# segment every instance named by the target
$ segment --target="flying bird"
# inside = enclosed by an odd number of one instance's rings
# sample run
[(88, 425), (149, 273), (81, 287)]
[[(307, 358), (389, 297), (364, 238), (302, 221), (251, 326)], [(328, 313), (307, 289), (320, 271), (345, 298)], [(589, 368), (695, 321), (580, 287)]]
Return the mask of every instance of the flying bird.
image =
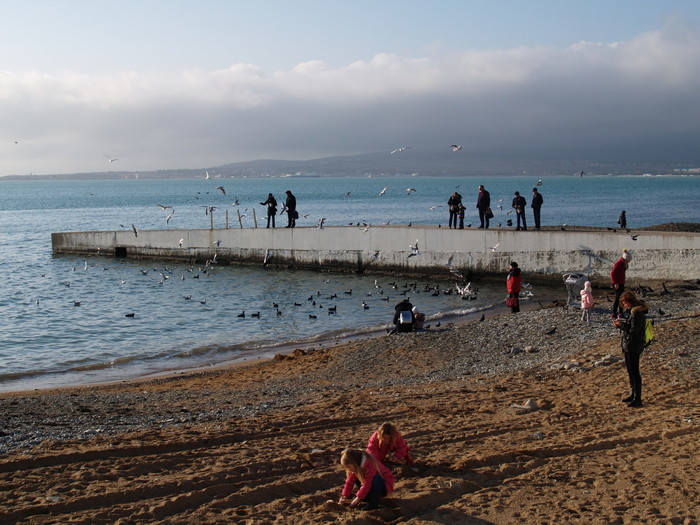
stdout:
[(173, 207), (168, 205), (157, 204), (158, 207), (165, 211), (165, 210), (170, 209)]
[(116, 158), (113, 158), (106, 154), (102, 154), (106, 157), (107, 157), (108, 161), (110, 164), (120, 159)]
[(539, 179), (536, 184), (536, 186), (541, 186), (543, 182), (542, 179)]
[(137, 236), (138, 238), (138, 231), (134, 224), (132, 224), (132, 230), (136, 238)]
[(416, 192), (417, 190), (414, 188), (410, 187), (406, 189), (408, 195), (409, 193), (409, 196), (412, 192)]
[(178, 244), (180, 248), (182, 247), (184, 242), (184, 238), (182, 238), (180, 239)]
[(500, 242), (495, 245), (491, 247), (491, 251), (494, 252), (495, 252), (498, 247), (501, 243)]
[(454, 152), (460, 151), (462, 148), (462, 146), (460, 145), (456, 145), (454, 144), (450, 146)]
[(417, 239), (415, 244), (410, 246), (411, 250), (411, 253), (406, 257), (408, 258), (420, 255), (419, 249), (418, 246), (418, 239)]
[(175, 210), (173, 209), (166, 218), (166, 225), (168, 225), (172, 217), (175, 212)]
[(205, 170), (205, 179), (208, 179), (206, 180), (210, 179), (210, 176), (207, 170)]
[(226, 192), (223, 186), (218, 186), (214, 189), (220, 190), (225, 196), (226, 194)]
[(380, 196), (385, 194), (388, 188), (388, 186), (385, 186), (379, 193)]
[(389, 153), (393, 154), (399, 152), (403, 152), (408, 149), (412, 149), (409, 147), (401, 147), (399, 148), (395, 149)]

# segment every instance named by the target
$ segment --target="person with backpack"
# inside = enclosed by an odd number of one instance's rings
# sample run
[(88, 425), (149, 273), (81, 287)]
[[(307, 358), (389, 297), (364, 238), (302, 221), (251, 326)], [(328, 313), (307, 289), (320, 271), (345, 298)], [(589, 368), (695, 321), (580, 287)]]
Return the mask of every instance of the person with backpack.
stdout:
[(624, 310), (623, 317), (613, 320), (613, 325), (621, 331), (621, 345), (630, 382), (631, 394), (622, 400), (630, 407), (642, 407), (642, 380), (639, 368), (640, 358), (646, 344), (645, 337), (647, 325), (648, 306), (631, 291), (626, 291), (620, 297), (620, 304)]

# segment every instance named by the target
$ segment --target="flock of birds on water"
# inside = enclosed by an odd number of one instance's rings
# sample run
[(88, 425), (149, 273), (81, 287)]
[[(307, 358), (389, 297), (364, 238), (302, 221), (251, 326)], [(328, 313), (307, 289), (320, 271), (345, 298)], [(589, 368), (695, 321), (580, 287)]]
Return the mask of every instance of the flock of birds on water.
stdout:
[[(393, 315), (393, 301), (398, 302), (410, 295), (423, 293), (435, 297), (443, 295), (457, 295), (463, 300), (478, 300), (478, 288), (471, 282), (467, 282), (462, 273), (448, 263), (447, 267), (453, 279), (452, 285), (409, 282), (399, 283), (395, 280), (383, 282), (375, 278), (371, 290), (360, 292), (351, 288), (338, 291), (326, 291), (316, 290), (303, 297), (291, 298), (284, 301), (270, 301), (268, 310), (241, 310), (236, 318), (271, 318), (283, 316), (287, 309), (304, 310), (310, 319), (318, 319), (319, 315), (334, 315), (338, 313), (339, 296), (344, 307), (365, 310), (377, 305), (376, 300), (389, 303), (385, 310)], [(149, 283), (164, 286), (173, 278), (183, 281), (187, 279), (206, 279), (216, 268), (216, 260), (212, 259), (199, 266), (189, 265), (183, 269), (169, 266), (147, 268), (143, 267), (137, 268), (141, 279), (156, 276), (156, 280), (151, 279)], [(189, 293), (181, 297), (183, 301), (197, 302), (201, 305), (208, 305), (206, 297), (195, 298)], [(528, 299), (533, 297), (530, 284), (522, 283), (525, 290), (520, 298)], [(97, 265), (84, 260), (82, 268), (83, 273), (97, 269)], [(71, 302), (76, 308), (82, 305), (86, 302), (82, 299)], [(73, 280), (68, 280), (60, 283), (69, 288), (73, 287)], [(136, 311), (125, 312), (125, 317), (136, 318)], [(323, 284), (333, 287), (332, 280), (328, 277)], [(119, 284), (124, 286), (128, 282), (121, 277)], [(79, 272), (79, 266), (72, 266), (72, 272)], [(103, 266), (101, 272), (110, 270), (108, 266)], [(361, 299), (355, 301), (359, 294)], [(41, 304), (38, 298), (36, 304)]]

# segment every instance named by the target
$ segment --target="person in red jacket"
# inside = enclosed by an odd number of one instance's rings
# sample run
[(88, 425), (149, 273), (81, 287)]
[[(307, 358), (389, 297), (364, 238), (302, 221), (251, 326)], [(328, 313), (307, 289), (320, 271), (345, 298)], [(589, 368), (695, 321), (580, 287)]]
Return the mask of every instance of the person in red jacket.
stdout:
[(408, 464), (414, 472), (418, 471), (411, 454), (411, 451), (401, 434), (392, 423), (384, 422), (377, 431), (373, 433), (368, 442), (366, 451), (371, 454), (379, 461), (384, 463), (388, 460), (392, 461), (405, 459)]
[(628, 250), (624, 249), (621, 256), (614, 264), (610, 275), (612, 286), (615, 290), (615, 297), (612, 308), (611, 318), (617, 318), (618, 315), (622, 313), (622, 308), (620, 308), (620, 297), (625, 289), (625, 276), (628, 265), (632, 257)]
[(521, 285), (522, 273), (516, 261), (510, 263), (509, 271), (506, 282), (508, 297), (512, 313), (516, 313), (520, 311), (519, 304), (519, 294), (521, 290)]
[[(340, 462), (346, 473), (346, 478), (339, 503), (355, 507), (363, 502), (367, 504), (359, 507), (363, 510), (370, 510), (378, 508), (380, 498), (388, 495), (393, 491), (395, 480), (392, 471), (378, 461), (373, 455), (359, 449), (349, 448), (343, 451)], [(353, 489), (356, 484), (360, 484), (355, 497), (351, 499)]]

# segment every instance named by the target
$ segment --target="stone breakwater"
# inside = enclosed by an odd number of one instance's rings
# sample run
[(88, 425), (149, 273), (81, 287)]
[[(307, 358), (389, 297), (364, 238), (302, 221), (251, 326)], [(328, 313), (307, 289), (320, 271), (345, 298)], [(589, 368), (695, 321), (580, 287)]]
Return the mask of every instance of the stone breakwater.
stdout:
[[(260, 368), (261, 380), (255, 385), (222, 392), (175, 388), (180, 379), (199, 378), (215, 384), (221, 369), (181, 373), (172, 377), (123, 384), (40, 392), (14, 393), (0, 396), (0, 410), (7, 422), (0, 431), (0, 455), (49, 441), (67, 441), (140, 430), (208, 424), (265, 414), (271, 411), (299, 407), (307, 399), (348, 387), (389, 390), (393, 387), (436, 384), (458, 380), (488, 381), (490, 377), (501, 376), (535, 368), (554, 370), (561, 374), (584, 373), (594, 367), (608, 366), (619, 360), (618, 345), (598, 347), (620, 335), (608, 319), (609, 305), (604, 295), (594, 310), (590, 324), (580, 321), (580, 309), (551, 303), (538, 310), (496, 316), (462, 324), (446, 324), (421, 332), (375, 337), (335, 347), (299, 348), (290, 354), (277, 357), (276, 361), (294, 360), (302, 356), (333, 364), (316, 369), (310, 368), (304, 372), (303, 381), (264, 377), (265, 363), (246, 365)], [(665, 290), (649, 294), (646, 298), (657, 324), (673, 328), (676, 322), (700, 313), (700, 284), (685, 282), (666, 285)], [(674, 365), (688, 367), (700, 374), (697, 333), (680, 333), (676, 336), (683, 342), (676, 350), (685, 357)]]
[(447, 267), (458, 269), (468, 278), (504, 274), (513, 259), (526, 269), (530, 280), (544, 282), (561, 282), (562, 272), (581, 272), (600, 282), (607, 282), (610, 269), (624, 248), (633, 250), (634, 262), (628, 270), (628, 278), (650, 280), (680, 280), (697, 278), (697, 269), (700, 265), (700, 233), (643, 231), (632, 233), (571, 227), (538, 231), (515, 231), (511, 228), (503, 228), (452, 230), (421, 225), (410, 227), (390, 226), (309, 228), (177, 230), (159, 230), (139, 231), (137, 236), (131, 231), (62, 232), (52, 234), (52, 249), (55, 254), (80, 254), (202, 262), (215, 259), (219, 264), (234, 263), (327, 270), (407, 274), (444, 274)]

